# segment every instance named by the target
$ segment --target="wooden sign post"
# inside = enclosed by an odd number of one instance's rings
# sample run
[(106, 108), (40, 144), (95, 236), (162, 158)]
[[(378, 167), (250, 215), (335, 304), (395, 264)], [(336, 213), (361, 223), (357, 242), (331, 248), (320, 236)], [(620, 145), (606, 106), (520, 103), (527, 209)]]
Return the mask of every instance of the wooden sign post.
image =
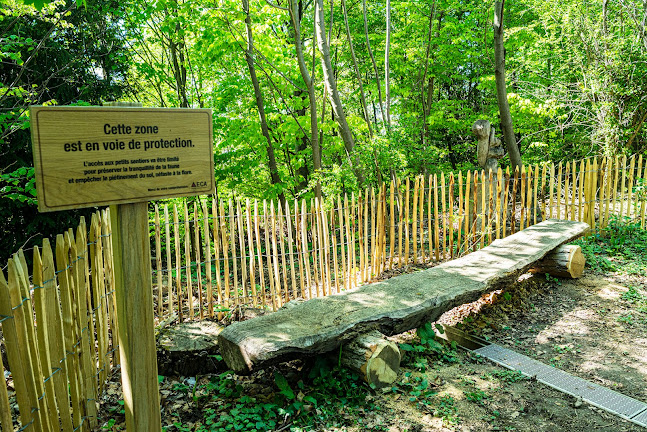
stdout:
[(152, 199), (213, 193), (215, 188), (213, 169), (212, 114), (210, 109), (150, 109), (115, 103), (110, 107), (34, 107), (30, 109), (35, 172), (40, 212), (110, 204), (119, 341), (122, 381), (127, 430), (133, 432), (148, 431), (161, 432), (161, 424), (152, 295), (151, 260), (148, 221), (148, 201)]

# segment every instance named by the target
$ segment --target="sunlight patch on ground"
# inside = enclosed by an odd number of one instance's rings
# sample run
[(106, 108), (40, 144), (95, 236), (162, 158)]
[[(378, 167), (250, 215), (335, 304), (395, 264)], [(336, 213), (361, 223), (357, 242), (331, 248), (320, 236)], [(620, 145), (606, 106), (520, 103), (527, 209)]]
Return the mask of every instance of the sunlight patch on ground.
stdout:
[(549, 343), (551, 339), (553, 339), (558, 336), (562, 336), (566, 334), (581, 335), (585, 335), (589, 333), (589, 327), (586, 322), (595, 318), (595, 313), (588, 309), (577, 309), (562, 317), (559, 321), (541, 331), (535, 338), (536, 343), (541, 344)]

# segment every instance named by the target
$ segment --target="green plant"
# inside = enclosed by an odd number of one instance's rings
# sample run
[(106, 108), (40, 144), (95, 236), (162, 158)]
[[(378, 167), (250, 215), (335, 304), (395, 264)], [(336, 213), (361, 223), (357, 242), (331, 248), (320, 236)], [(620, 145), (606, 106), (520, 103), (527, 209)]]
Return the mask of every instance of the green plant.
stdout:
[(641, 302), (647, 299), (645, 296), (638, 292), (636, 288), (632, 286), (626, 291), (626, 292), (622, 294), (621, 299), (622, 297), (622, 300), (626, 301), (631, 304), (635, 304), (636, 303)]
[(629, 314), (619, 316), (617, 320), (620, 322), (630, 325), (633, 325), (634, 323), (634, 318), (632, 314), (628, 313)]
[[(426, 323), (425, 325), (417, 329), (416, 333), (419, 338), (419, 343), (407, 344), (401, 344), (400, 347), (403, 351), (413, 353), (413, 358), (408, 360), (411, 366), (424, 372), (428, 366), (428, 360), (423, 356), (428, 355), (434, 357), (438, 362), (453, 363), (459, 362), (459, 358), (456, 351), (456, 343), (454, 342), (448, 345), (438, 340), (431, 323)], [(442, 334), (444, 330), (440, 324), (435, 324), (436, 329)]]
[(491, 371), (490, 375), (495, 378), (499, 380), (510, 384), (528, 379), (527, 377), (523, 375), (520, 371), (506, 370), (496, 370), (492, 372)]
[(447, 395), (440, 397), (434, 411), (434, 415), (438, 416), (451, 423), (456, 423), (458, 420), (457, 414), (458, 410), (455, 399), (450, 395)]
[(484, 399), (488, 398), (488, 395), (483, 391), (479, 389), (476, 390), (468, 392), (466, 392), (465, 395), (466, 400), (481, 404)]

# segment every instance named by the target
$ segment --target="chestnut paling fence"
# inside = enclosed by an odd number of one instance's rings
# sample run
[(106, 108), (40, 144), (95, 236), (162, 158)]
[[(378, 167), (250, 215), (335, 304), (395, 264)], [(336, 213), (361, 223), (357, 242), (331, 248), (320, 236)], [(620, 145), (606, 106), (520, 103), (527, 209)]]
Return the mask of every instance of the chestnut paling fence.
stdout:
[(558, 218), (588, 222), (593, 229), (606, 226), (612, 217), (638, 219), (645, 225), (646, 173), (642, 157), (594, 158), (567, 163), (526, 166), (512, 173), (508, 170), (495, 172), (469, 171), (394, 181), (360, 193), (329, 198), (322, 202), (315, 199), (278, 202), (239, 200), (219, 200), (214, 197), (193, 197), (179, 203), (157, 206), (151, 223), (154, 291), (157, 315), (160, 320), (176, 316), (181, 320), (218, 318), (231, 314), (235, 320), (239, 307), (262, 307), (275, 310), (291, 299), (330, 295), (359, 285), (405, 266), (424, 265), (453, 258), (480, 248), (546, 218)]
[[(286, 202), (226, 201), (207, 196), (174, 201), (175, 205), (155, 205), (151, 225), (153, 299), (158, 321), (174, 319), (237, 318), (236, 311), (244, 307), (277, 308), (291, 299), (324, 296), (354, 287), (406, 266), (425, 266), (473, 251), (548, 217), (589, 222), (593, 229), (606, 226), (613, 217), (629, 218), (645, 226), (647, 173), (642, 157), (629, 159), (622, 157), (523, 167), (520, 171), (450, 173), (391, 182), (355, 195), (316, 200)], [(0, 326), (8, 365), (0, 358), (0, 425), (2, 430), (63, 431), (89, 430), (98, 426), (97, 401), (111, 372), (119, 367), (109, 214), (107, 209), (93, 215), (89, 228), (83, 219), (77, 228), (56, 237), (54, 249), (46, 239), (41, 248), (34, 248), (31, 267), (20, 249), (0, 272)]]

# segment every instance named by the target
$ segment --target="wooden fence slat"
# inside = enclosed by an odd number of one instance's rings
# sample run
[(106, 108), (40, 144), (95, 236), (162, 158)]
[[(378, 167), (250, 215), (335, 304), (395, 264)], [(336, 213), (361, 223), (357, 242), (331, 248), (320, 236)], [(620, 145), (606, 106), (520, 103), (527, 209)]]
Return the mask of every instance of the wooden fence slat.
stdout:
[[(3, 335), (6, 352), (14, 382), (14, 386), (19, 412), (20, 424), (25, 425), (37, 417), (30, 409), (36, 408), (38, 404), (32, 404), (31, 398), (31, 394), (36, 392), (32, 390), (33, 383), (30, 383), (28, 378), (30, 369), (27, 358), (24, 358), (27, 351), (23, 349), (20, 333), (22, 332), (22, 323), (17, 317), (18, 313), (11, 309), (20, 303), (14, 303), (12, 299), (8, 281), (5, 277), (1, 267), (0, 268), (0, 315), (8, 318), (3, 321), (2, 326)], [(13, 431), (13, 426), (7, 427), (2, 423), (3, 430), (9, 430)], [(22, 307), (16, 309), (21, 309), (19, 313), (22, 313)]]
[[(244, 299), (242, 303), (247, 305), (249, 293), (247, 286), (247, 258), (245, 248), (245, 237), (242, 211), (239, 200), (237, 200), (235, 209), (236, 211), (236, 224), (238, 231), (238, 243), (239, 251), (235, 259), (236, 261), (240, 260), (242, 294)], [(237, 292), (238, 297), (241, 292)]]
[[(75, 427), (80, 427), (85, 411), (85, 404), (83, 400), (85, 393), (84, 382), (82, 378), (82, 364), (80, 356), (80, 345), (76, 342), (81, 340), (80, 328), (80, 319), (78, 319), (78, 309), (75, 297), (77, 293), (77, 263), (76, 242), (71, 228), (64, 235), (64, 244), (59, 251), (57, 238), (57, 263), (59, 274), (64, 276), (59, 276), (65, 335), (65, 349), (67, 353), (67, 362), (70, 369), (70, 394), (72, 406), (73, 423)], [(59, 254), (63, 257), (59, 262)]]
[[(200, 319), (203, 320), (205, 316), (204, 309), (204, 305), (202, 275), (202, 257), (201, 251), (203, 248), (203, 241), (200, 232), (201, 228), (200, 219), (200, 215), (198, 207), (198, 198), (193, 202), (194, 234), (194, 254), (196, 262), (196, 269), (198, 297), (198, 307)], [(203, 223), (208, 219), (208, 215), (203, 213)]]
[(542, 198), (542, 220), (547, 220), (546, 203), (546, 194), (547, 172), (547, 163), (542, 163), (541, 183), (540, 194)]
[(393, 178), (390, 183), (389, 197), (390, 211), (389, 218), (390, 216), (389, 235), (389, 270), (393, 269), (393, 263), (395, 256), (395, 203), (394, 199), (395, 191), (395, 183)]
[(155, 212), (154, 221), (155, 235), (154, 233), (155, 243), (155, 257), (156, 265), (155, 270), (156, 274), (157, 308), (157, 314), (160, 320), (163, 315), (163, 302), (162, 279), (162, 270), (161, 247), (161, 233), (159, 209), (156, 203), (154, 207)]
[(522, 166), (521, 169), (520, 193), (521, 202), (520, 203), (520, 222), (519, 229), (522, 230), (526, 227), (525, 219), (526, 213), (525, 214), (526, 206), (526, 176), (527, 171), (525, 166)]
[[(578, 190), (577, 194), (578, 198), (578, 206), (577, 221), (583, 221), (583, 205), (585, 198), (583, 194), (585, 177), (586, 173), (585, 165), (585, 161), (583, 159), (580, 164), (578, 176)], [(573, 174), (575, 175), (575, 170), (573, 170)]]
[(598, 189), (597, 184), (599, 172), (598, 171), (598, 164), (597, 157), (594, 157), (593, 162), (591, 176), (591, 182), (592, 180), (591, 189), (591, 194), (590, 217), (590, 222), (589, 224), (592, 231), (596, 231), (596, 221), (595, 214), (597, 199), (597, 191)]
[(67, 386), (68, 380), (68, 373), (65, 360), (63, 324), (58, 290), (54, 255), (48, 238), (44, 238), (42, 251), (43, 283), (44, 298), (45, 304), (45, 325), (48, 329), (47, 342), (49, 344), (50, 360), (49, 366), (50, 372), (54, 374), (54, 387), (56, 394), (56, 402), (63, 431), (73, 431), (73, 426), (70, 408), (70, 399)]
[(414, 187), (413, 198), (412, 207), (413, 205), (412, 213), (411, 236), (412, 240), (413, 252), (413, 256), (412, 263), (415, 264), (417, 263), (417, 257), (418, 247), (417, 243), (418, 223), (418, 201), (419, 189), (420, 177), (416, 176), (414, 179)]
[(326, 295), (332, 294), (332, 277), (330, 267), (330, 239), (328, 231), (328, 223), (323, 201), (319, 199), (318, 212), (320, 231), (321, 235), (320, 240), (323, 251), (322, 255), (324, 262), (324, 287), (327, 294)]
[(102, 234), (100, 220), (100, 213), (96, 212), (93, 216), (93, 221), (95, 236), (90, 243), (97, 243), (94, 245), (94, 254), (92, 254), (93, 270), (93, 275), (96, 271), (96, 279), (97, 283), (93, 286), (94, 302), (92, 313), (95, 316), (98, 344), (99, 385), (97, 391), (99, 394), (103, 392), (110, 367), (107, 361), (108, 345), (108, 333), (107, 310), (105, 303), (106, 297), (103, 252), (103, 248), (101, 240)]
[[(222, 256), (224, 267), (224, 273), (223, 277), (224, 281), (223, 300), (223, 305), (225, 310), (229, 310), (230, 306), (231, 285), (230, 280), (230, 273), (229, 252), (230, 244), (229, 240), (230, 236), (228, 235), (226, 222), (227, 218), (224, 208), (224, 204), (221, 200), (219, 203), (219, 217), (220, 231), (222, 250)], [(231, 255), (235, 256), (235, 252), (233, 250)]]
[[(434, 239), (434, 250), (435, 254), (434, 258), (436, 262), (440, 261), (441, 253), (443, 260), (445, 257), (445, 249), (447, 245), (446, 237), (447, 229), (447, 224), (444, 217), (446, 211), (445, 204), (445, 176), (441, 174), (440, 181), (441, 187), (441, 191), (440, 195), (442, 204), (439, 206), (438, 197), (438, 174), (433, 174), (433, 184), (432, 181), (432, 175), (429, 176), (429, 206), (431, 209), (431, 191), (434, 190), (433, 201), (434, 213), (433, 211), (434, 227), (433, 231)], [(438, 210), (441, 209), (443, 216), (443, 247), (441, 252), (440, 243), (440, 216)], [(429, 222), (429, 244), (431, 244), (431, 222)], [(451, 237), (449, 240), (450, 250), (452, 246), (452, 240)], [(431, 210), (429, 213), (429, 218), (431, 221)]]
[(192, 247), (191, 234), (191, 229), (190, 227), (191, 223), (188, 210), (189, 203), (185, 201), (183, 208), (184, 210), (184, 226), (185, 230), (184, 235), (185, 269), (186, 283), (186, 290), (188, 309), (187, 315), (189, 320), (193, 320), (195, 318), (193, 284), (193, 262), (191, 254)]
[[(441, 210), (440, 214), (439, 227), (442, 231), (442, 248), (441, 259), (444, 260), (447, 255), (447, 246), (449, 242), (447, 238), (448, 234), (448, 220), (446, 198), (446, 184), (444, 172), (441, 172), (440, 181), (440, 196)], [(431, 214), (428, 216), (431, 217)], [(450, 193), (451, 196), (451, 190)]]
[(353, 210), (355, 203), (354, 198), (354, 194), (351, 195), (351, 206), (350, 208), (347, 194), (345, 194), (344, 201), (346, 225), (346, 232), (347, 240), (349, 243), (348, 252), (349, 282), (349, 289), (356, 287), (356, 280), (355, 239), (355, 219), (350, 219), (350, 215), (354, 214)]
[(265, 246), (266, 260), (268, 272), (268, 279), (270, 290), (270, 298), (274, 312), (278, 309), (276, 297), (279, 287), (274, 284), (274, 273), (272, 261), (272, 253), (270, 239), (270, 224), (271, 222), (266, 200), (263, 200), (263, 220), (264, 228)]
[[(215, 198), (212, 198), (211, 209), (213, 221), (212, 228), (212, 233), (214, 245), (214, 257), (216, 281), (218, 311), (216, 315), (218, 319), (222, 319), (223, 299), (223, 285), (221, 281), (221, 245), (220, 222), (222, 218), (222, 215), (219, 211), (219, 206)], [(262, 265), (261, 267), (261, 273), (262, 271)], [(225, 274), (225, 280), (227, 277)]]
[(25, 311), (24, 321), (26, 328), (27, 344), (29, 345), (32, 358), (33, 372), (33, 376), (36, 381), (36, 386), (38, 398), (38, 406), (42, 413), (41, 418), (42, 424), (45, 428), (53, 430), (55, 426), (50, 415), (50, 410), (56, 411), (53, 398), (48, 395), (48, 387), (44, 381), (46, 364), (43, 361), (42, 350), (39, 350), (39, 343), (34, 318), (35, 304), (31, 298), (28, 268), (24, 252), (21, 248), (16, 255), (14, 253), (14, 261), (18, 276), (18, 287)]
[(115, 275), (113, 266), (112, 231), (110, 216), (110, 210), (108, 206), (102, 213), (102, 219), (101, 221), (103, 236), (102, 235), (104, 255), (104, 263), (106, 283), (106, 303), (108, 311), (109, 320), (109, 324), (111, 331), (110, 339), (111, 345), (111, 356), (112, 366), (120, 364), (119, 351), (117, 346), (118, 332), (116, 305), (116, 299), (114, 292), (116, 284), (115, 279)]
[[(452, 171), (449, 176), (448, 196), (449, 198), (448, 209), (448, 213), (445, 214), (444, 220), (445, 226), (449, 225), (449, 255), (450, 259), (453, 259), (455, 255), (454, 248), (454, 193), (455, 179)], [(460, 217), (458, 229), (460, 234)], [(463, 209), (459, 209), (459, 214), (461, 210)], [(460, 238), (459, 243), (460, 245)]]
[[(635, 186), (637, 187), (643, 184), (642, 172), (643, 160), (643, 155), (639, 155), (637, 168), (635, 178)], [(634, 214), (633, 219), (637, 221), (640, 217), (640, 205), (641, 201), (640, 201), (634, 203)], [(635, 199), (640, 200), (640, 194), (636, 191)]]
[(378, 245), (376, 221), (377, 219), (377, 213), (379, 204), (375, 195), (375, 190), (372, 186), (370, 189), (370, 202), (369, 206), (370, 216), (370, 229), (369, 233), (370, 239), (369, 258), (368, 260), (371, 264), (371, 269), (369, 273), (369, 280), (378, 273), (377, 267), (377, 255)]
[[(33, 295), (34, 297), (33, 303), (36, 314), (37, 326), (35, 326), (36, 336), (34, 348), (37, 351), (42, 374), (39, 379), (44, 380), (42, 384), (45, 390), (43, 394), (45, 403), (47, 407), (46, 415), (53, 430), (59, 429), (59, 418), (56, 403), (57, 395), (55, 391), (55, 384), (59, 375), (52, 367), (52, 363), (57, 360), (52, 358), (48, 342), (50, 337), (47, 315), (45, 295), (45, 280), (43, 277), (43, 265), (38, 246), (33, 248), (33, 267), (32, 276), (34, 287)], [(24, 297), (29, 296), (29, 285), (23, 287), (22, 292)], [(52, 283), (49, 281), (47, 289), (52, 289)], [(27, 277), (27, 267), (22, 270)], [(53, 286), (56, 290), (56, 284), (54, 280)], [(62, 391), (66, 392), (65, 386)]]
[(496, 212), (495, 217), (496, 229), (495, 238), (498, 239), (502, 238), (501, 233), (501, 226), (502, 196), (502, 171), (500, 166), (497, 171), (496, 178), (496, 193), (495, 200)]
[(333, 202), (333, 206), (330, 211), (330, 221), (329, 219), (330, 226), (329, 230), (331, 241), (331, 246), (333, 253), (332, 261), (333, 261), (334, 280), (335, 290), (338, 294), (341, 290), (339, 283), (338, 258), (337, 253), (337, 239), (335, 227), (335, 215), (334, 200)]
[(97, 372), (96, 363), (91, 362), (91, 349), (94, 345), (93, 338), (94, 331), (91, 317), (87, 309), (89, 293), (89, 280), (87, 239), (86, 235), (87, 231), (84, 218), (81, 218), (80, 224), (77, 229), (76, 242), (76, 250), (80, 257), (76, 267), (77, 273), (77, 282), (75, 286), (77, 290), (75, 297), (77, 299), (79, 318), (81, 339), (83, 348), (81, 352), (82, 367), (85, 373), (84, 383), (85, 393), (86, 416), (89, 420), (90, 427), (95, 427), (97, 422), (97, 412), (96, 403), (97, 399), (96, 384), (96, 376)]
[[(562, 193), (562, 179), (564, 179), (564, 200), (565, 206), (564, 215), (564, 219), (568, 219), (568, 196), (569, 190), (568, 186), (569, 172), (569, 168), (570, 164), (566, 163), (566, 172), (563, 177), (563, 167), (562, 162), (560, 162), (558, 168), (557, 184), (556, 207), (556, 213), (557, 219), (561, 219)], [(574, 213), (571, 207), (571, 219)], [(570, 203), (573, 203), (572, 199)]]
[(494, 174), (490, 168), (487, 174), (488, 175), (487, 190), (487, 208), (486, 206), (487, 214), (487, 232), (488, 238), (487, 245), (491, 244), (493, 240), (492, 230), (492, 226), (494, 221), (494, 207), (495, 209), (494, 196), (495, 189), (494, 180)]
[[(210, 218), (209, 211), (207, 207), (207, 202), (206, 200), (201, 203), (203, 216), (203, 234), (205, 241), (205, 247), (204, 251), (205, 255), (205, 274), (207, 286), (206, 291), (206, 305), (207, 309), (206, 313), (209, 318), (214, 318), (213, 297), (212, 265), (211, 238), (210, 227), (209, 222)], [(216, 221), (212, 219), (214, 224)]]
[[(13, 424), (11, 410), (7, 388), (7, 382), (5, 376), (5, 365), (0, 354), (0, 429), (6, 431), (13, 431)], [(4, 279), (4, 274), (0, 278), (0, 285)], [(0, 273), (2, 273), (1, 268)]]
[(620, 202), (620, 208), (618, 216), (622, 217), (624, 211), (625, 195), (627, 180), (627, 159), (626, 155), (622, 155), (622, 163), (621, 167), (622, 173), (622, 177), (619, 190), (619, 194), (618, 198)]
[(432, 210), (433, 202), (433, 178), (431, 174), (428, 177), (428, 181), (424, 181), (427, 185), (429, 191), (427, 201), (427, 212), (428, 216), (427, 221), (428, 243), (429, 262), (433, 262), (435, 255), (434, 249), (433, 222), (433, 208)]
[(363, 215), (364, 227), (363, 235), (364, 239), (364, 249), (363, 251), (364, 255), (364, 259), (363, 278), (362, 282), (368, 281), (370, 277), (369, 270), (370, 259), (369, 236), (369, 224), (370, 218), (369, 205), (369, 201), (370, 197), (368, 188), (367, 190), (366, 188), (364, 198), (364, 211)]
[(175, 283), (178, 313), (179, 321), (182, 322), (184, 317), (183, 308), (183, 299), (181, 281), (181, 259), (180, 248), (179, 225), (179, 217), (177, 205), (174, 203), (173, 208), (174, 236), (175, 264), (176, 264), (175, 268), (176, 272), (175, 277)]
[(387, 252), (387, 190), (387, 185), (384, 181), (382, 184), (382, 197), (380, 201), (381, 202), (382, 216), (380, 224), (381, 228), (381, 232), (380, 236), (381, 242), (381, 249), (380, 270), (382, 274), (387, 268), (387, 261), (388, 257)]
[[(315, 199), (310, 199), (310, 210), (307, 215), (310, 224), (311, 240), (311, 250), (313, 269), (313, 283), (315, 290), (315, 297), (319, 297), (319, 282), (323, 279), (323, 275), (320, 279), (320, 263), (319, 256), (321, 251), (318, 246), (317, 211), (316, 213)], [(363, 255), (360, 256), (362, 264), (363, 262)]]
[[(643, 193), (640, 211), (640, 222), (643, 229), (645, 228), (645, 224), (647, 205), (647, 198), (645, 195), (645, 189), (643, 189)], [(644, 170), (642, 174), (642, 178), (643, 182), (642, 184), (643, 188), (647, 188), (647, 160), (645, 163)]]
[(306, 290), (305, 277), (304, 270), (305, 266), (303, 258), (303, 254), (301, 236), (301, 229), (299, 213), (299, 206), (298, 201), (296, 198), (294, 201), (294, 233), (295, 237), (294, 240), (296, 244), (297, 248), (296, 254), (298, 271), (299, 271), (299, 282), (301, 297), (302, 299), (306, 299)]
[[(289, 206), (289, 204), (286, 200), (285, 209), (285, 215), (287, 230), (290, 269), (292, 292), (292, 297), (296, 299), (298, 296), (293, 255), (292, 232), (291, 220)], [(288, 290), (288, 285), (286, 280), (287, 268), (285, 257), (284, 241), (282, 240), (285, 238), (283, 221), (283, 217), (280, 216), (281, 247), (283, 257), (282, 264), (283, 262), (284, 281), (286, 288), (286, 293)], [(279, 216), (281, 213), (281, 208), (279, 202)], [(289, 295), (286, 300), (289, 300)]]
[(172, 257), (171, 242), (170, 227), (172, 223), (169, 216), (168, 205), (165, 203), (164, 208), (165, 234), (166, 254), (167, 290), (167, 310), (170, 316), (174, 314), (174, 303), (173, 288)]
[[(42, 374), (36, 368), (38, 359), (37, 354), (28, 341), (28, 325), (33, 325), (32, 312), (29, 298), (22, 295), (20, 286), (21, 284), (18, 272), (19, 263), (15, 262), (19, 259), (15, 256), (8, 260), (8, 299), (7, 303), (10, 307), (7, 315), (12, 316), (16, 332), (15, 351), (19, 351), (23, 369), (23, 377), (25, 384), (26, 401), (20, 412), (22, 426), (32, 423), (35, 430), (48, 431), (52, 428), (46, 415), (45, 400), (38, 401), (39, 396), (43, 393), (42, 386)], [(18, 365), (15, 361), (11, 366)]]
[[(418, 218), (419, 245), (420, 255), (420, 262), (421, 264), (425, 262), (424, 243), (424, 208), (425, 186), (424, 176), (420, 176), (419, 181), (420, 185), (418, 209), (419, 213)], [(431, 190), (429, 190), (429, 194), (431, 194)], [(379, 241), (382, 241), (381, 236)]]
[(260, 233), (260, 222), (258, 210), (258, 200), (254, 200), (254, 229), (256, 242), (256, 246), (258, 253), (257, 257), (258, 259), (258, 265), (260, 276), (260, 288), (261, 292), (260, 294), (263, 307), (267, 306), (266, 296), (266, 292), (265, 275), (263, 261), (263, 249), (261, 243), (262, 241)]
[(249, 281), (252, 299), (252, 303), (254, 307), (258, 306), (257, 290), (256, 283), (256, 273), (255, 254), (253, 237), (254, 227), (252, 223), (251, 212), (251, 204), (249, 199), (247, 197), (245, 204), (245, 221), (247, 229), (247, 250), (249, 258)]
[[(533, 224), (537, 224), (537, 215), (538, 211), (541, 211), (538, 199), (538, 187), (540, 180), (540, 171), (539, 167), (536, 163), (534, 167), (535, 180), (534, 178), (533, 197)], [(540, 216), (541, 218), (541, 213)]]
[[(554, 207), (554, 199), (553, 192), (554, 194), (555, 176), (555, 167), (554, 163), (551, 163), (550, 168), (550, 178), (548, 196), (549, 194), (549, 218), (553, 218)], [(561, 180), (562, 179), (558, 178), (559, 187), (561, 188)]]
[[(502, 200), (503, 198), (502, 221), (502, 238), (507, 237), (507, 227), (508, 201), (510, 194), (510, 170), (508, 166), (506, 168), (504, 176), (503, 191), (503, 195)], [(516, 198), (512, 197), (513, 201)]]
[[(461, 247), (463, 252), (459, 254), (461, 255), (468, 252), (470, 244), (470, 228), (471, 224), (470, 215), (470, 208), (471, 206), (470, 201), (470, 197), (472, 174), (469, 170), (465, 175), (465, 208), (464, 215), (465, 213), (463, 228), (465, 240), (463, 246), (458, 245), (459, 252), (461, 252)], [(453, 193), (450, 189), (450, 197)], [(461, 227), (459, 224), (458, 228), (460, 231)], [(447, 218), (448, 222), (452, 219)], [(473, 209), (476, 211), (476, 208)]]
[(601, 229), (602, 228), (606, 227), (608, 218), (609, 203), (610, 187), (610, 180), (609, 176), (610, 172), (610, 159), (608, 156), (604, 158), (603, 166), (601, 174), (600, 197), (600, 221), (599, 225)]
[(516, 230), (516, 196), (518, 188), (518, 182), (520, 174), (518, 165), (514, 169), (513, 173), (514, 179), (513, 177), (513, 182), (511, 198), (511, 219), (510, 223), (511, 227), (511, 234), (514, 234)]
[(231, 252), (231, 258), (233, 271), (232, 275), (233, 285), (233, 293), (230, 298), (233, 298), (233, 302), (236, 306), (240, 304), (239, 288), (238, 283), (239, 279), (238, 272), (238, 264), (239, 258), (236, 243), (236, 230), (237, 220), (233, 205), (232, 199), (228, 199), (228, 205), (228, 220), (229, 222), (227, 226), (229, 231), (229, 245)]
[(310, 258), (307, 235), (307, 226), (306, 205), (306, 201), (302, 200), (301, 204), (300, 225), (301, 240), (302, 244), (303, 260), (305, 267), (304, 271), (306, 276), (308, 291), (308, 298), (313, 298), (312, 287), (315, 283), (312, 279), (312, 275), (310, 267)]
[(470, 222), (470, 227), (472, 235), (471, 240), (471, 247), (472, 251), (477, 249), (478, 240), (477, 236), (479, 231), (477, 226), (478, 218), (478, 214), (479, 200), (478, 189), (479, 173), (476, 169), (473, 172), (473, 182), (471, 191), (473, 204), (473, 212), (472, 219)]
[(282, 307), (283, 303), (281, 295), (282, 291), (279, 268), (279, 251), (277, 247), (277, 219), (274, 205), (274, 201), (270, 201), (270, 226), (272, 246), (272, 258), (275, 289), (274, 295), (278, 308)]
[(409, 222), (410, 218), (410, 182), (408, 178), (406, 180), (405, 205), (404, 203), (405, 213), (404, 222), (403, 220), (405, 231), (405, 243), (404, 262), (405, 266), (409, 264), (410, 232)]
[(484, 170), (481, 170), (480, 183), (480, 196), (481, 212), (480, 216), (481, 220), (480, 241), (479, 239), (480, 248), (484, 247), (485, 240), (487, 213), (486, 198), (487, 194), (486, 190), (487, 184), (486, 175)]
[[(565, 168), (564, 193), (564, 219), (569, 219), (569, 206), (570, 208), (570, 221), (576, 221), (576, 205), (575, 201), (577, 196), (577, 173), (576, 164), (574, 161), (570, 165), (567, 161)], [(569, 181), (573, 183), (569, 187)], [(570, 191), (570, 197), (568, 196)]]
[(337, 197), (337, 216), (339, 223), (339, 233), (340, 249), (341, 259), (342, 277), (342, 289), (350, 289), (350, 286), (347, 286), (348, 274), (348, 267), (346, 259), (346, 246), (348, 242), (348, 237), (345, 238), (345, 229), (348, 225), (344, 223), (344, 208), (342, 204), (341, 197), (339, 194)]
[(633, 191), (634, 181), (635, 173), (634, 175), (635, 163), (635, 155), (631, 155), (629, 171), (627, 175), (627, 183), (626, 187), (627, 191), (627, 204), (626, 217), (629, 218), (631, 217), (632, 203)]
[[(284, 240), (285, 236), (282, 205), (280, 201), (277, 202), (278, 210), (277, 214), (278, 224), (278, 239), (280, 248), (281, 256), (281, 269), (284, 291), (284, 297), (285, 303), (290, 301), (289, 287), (287, 277), (287, 268), (286, 259), (285, 244)], [(293, 294), (296, 298), (296, 293), (293, 292)]]

